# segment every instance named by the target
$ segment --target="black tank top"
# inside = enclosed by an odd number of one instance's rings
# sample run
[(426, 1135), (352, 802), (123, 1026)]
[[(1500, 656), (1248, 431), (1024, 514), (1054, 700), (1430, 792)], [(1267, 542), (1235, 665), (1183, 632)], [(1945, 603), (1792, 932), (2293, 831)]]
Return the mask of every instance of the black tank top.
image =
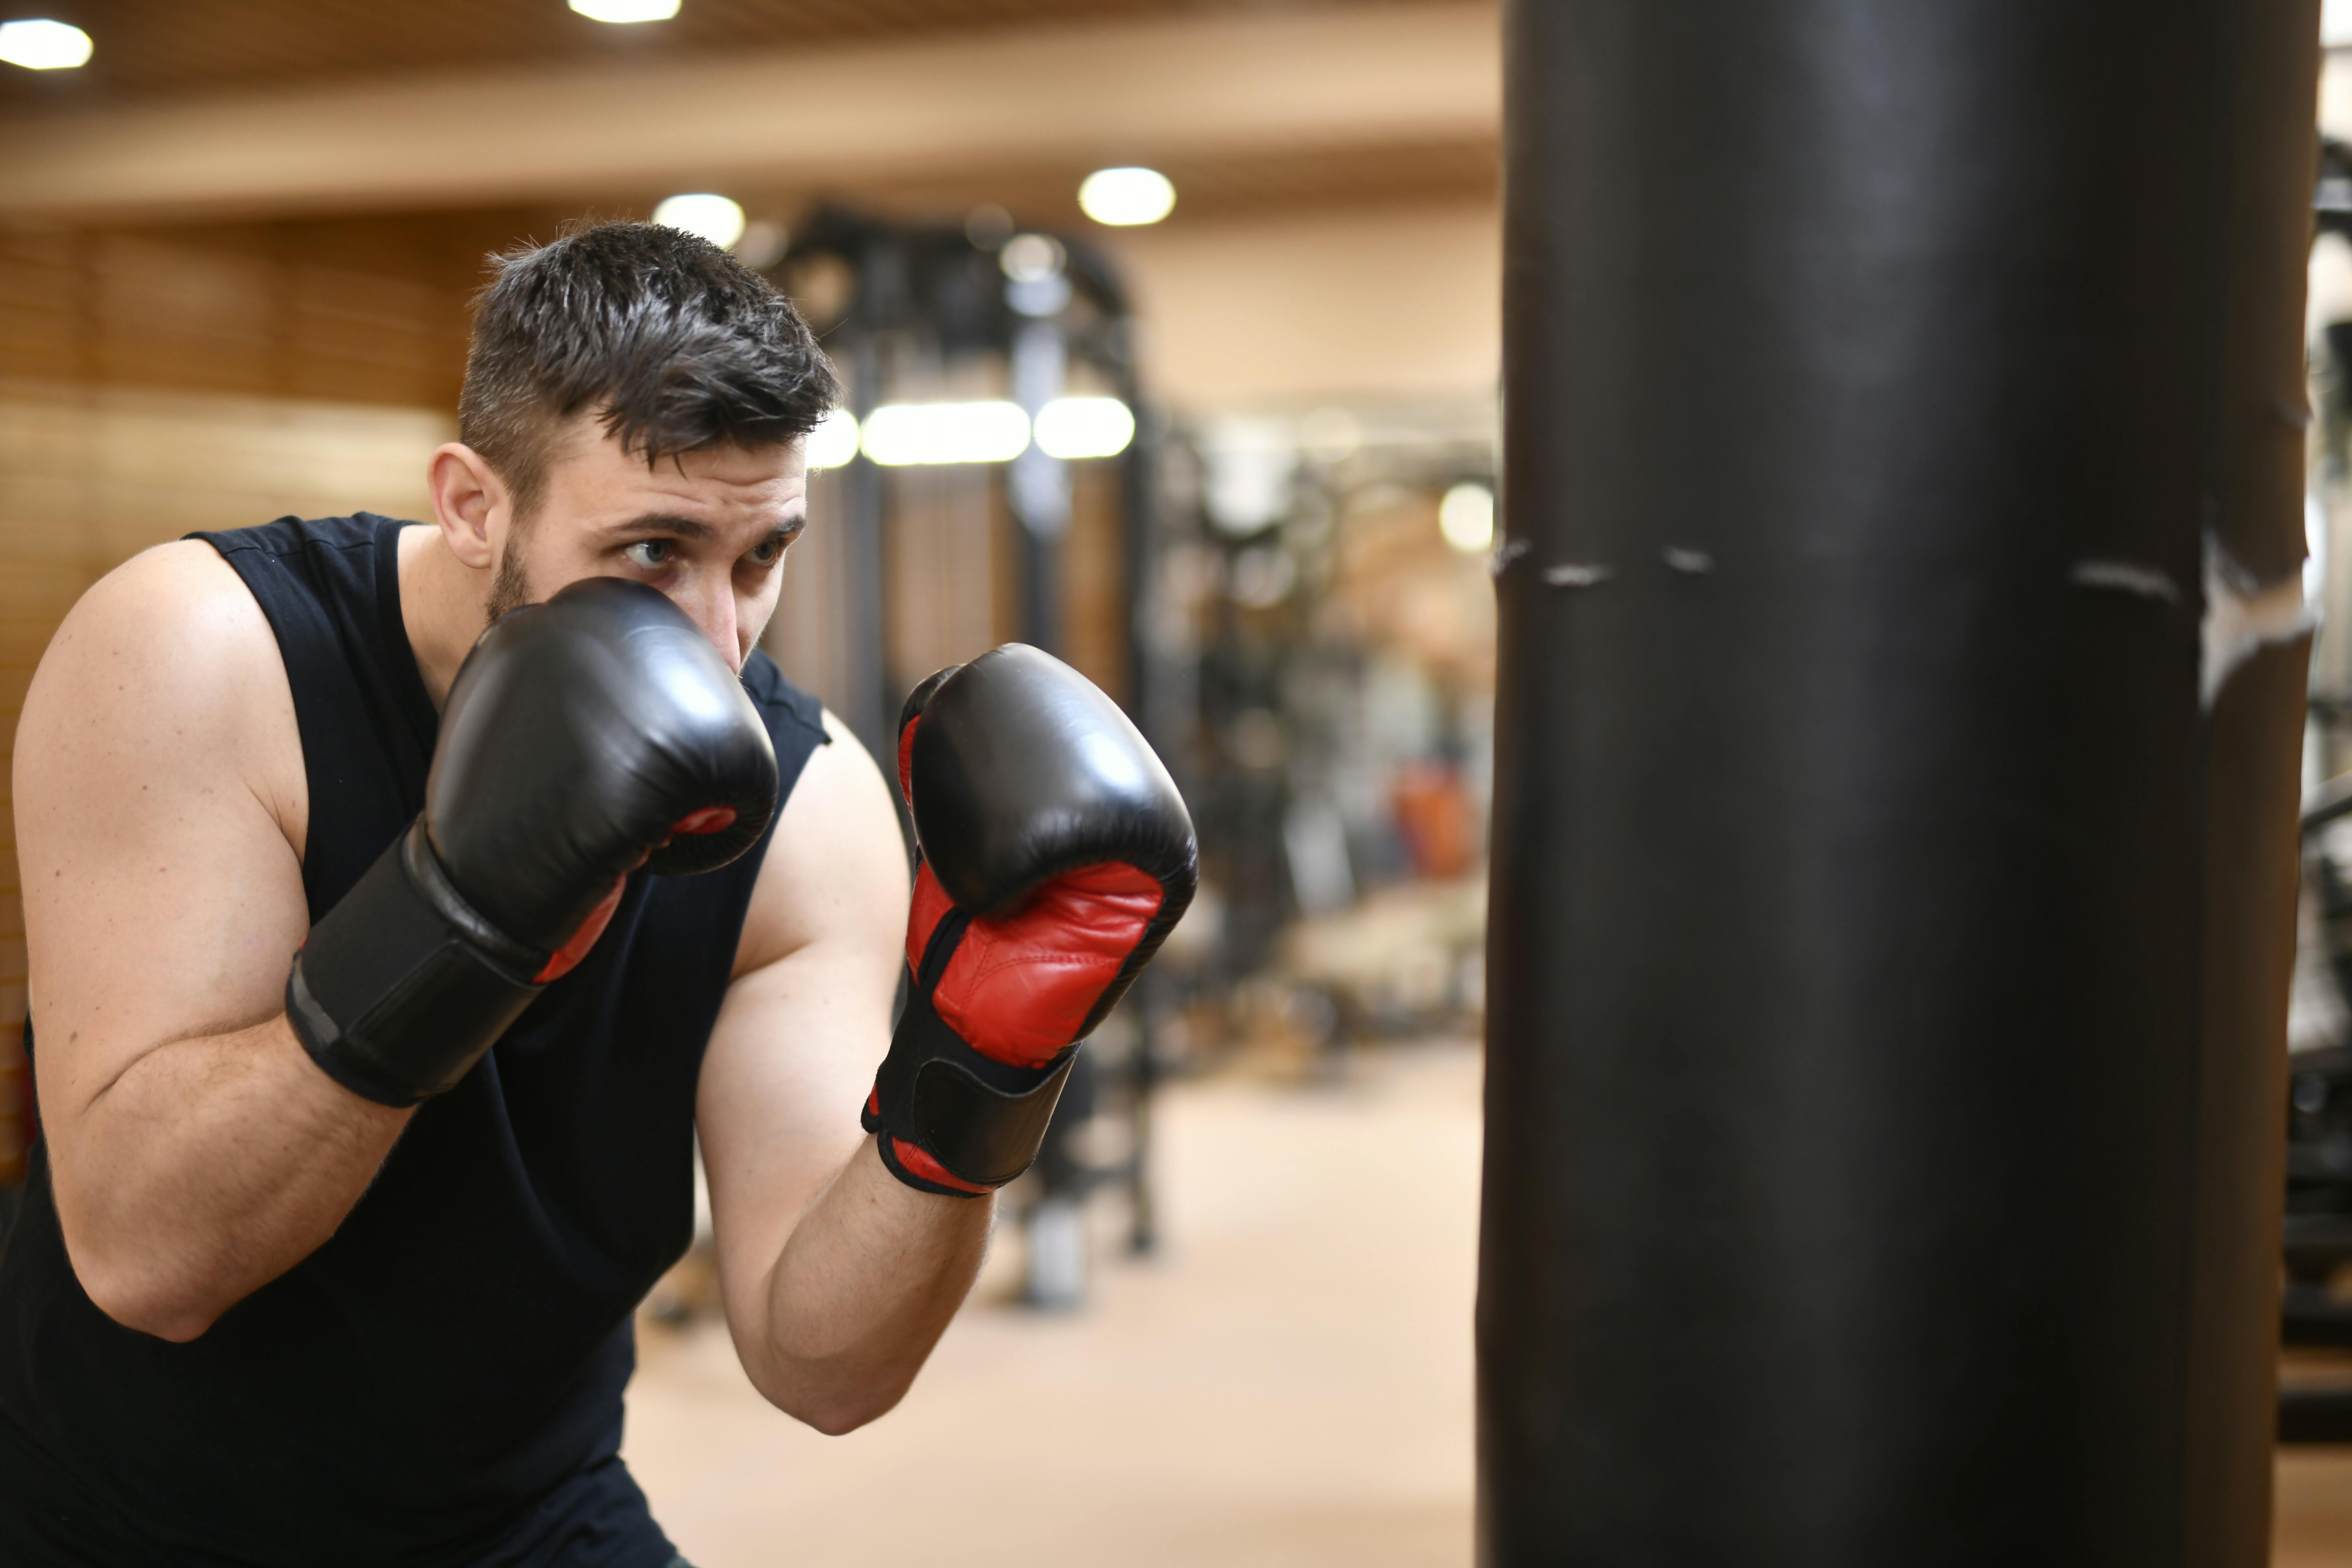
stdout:
[[(128, 1331), (100, 1314), (80, 1289), (63, 1249), (44, 1150), (37, 1146), (21, 1215), (0, 1255), (0, 1563), (349, 1568), (363, 1564), (660, 1568), (674, 1556), (618, 1458), (625, 1385), (635, 1365), (631, 1311), (692, 1237), (692, 1115), (701, 1055), (725, 992), (764, 843), (727, 868), (695, 879), (633, 878), (612, 924), (580, 966), (548, 988), (458, 1088), (421, 1108), (363, 1199), (326, 1245), (184, 1346)], [(364, 514), (205, 535), (248, 584), (278, 637), (292, 689), (310, 794), (303, 879), (313, 921), (336, 903), (420, 809), (438, 719), (416, 670), (399, 610), (396, 521)], [(754, 652), (742, 677), (772, 736), (786, 795), (823, 735), (819, 706)]]

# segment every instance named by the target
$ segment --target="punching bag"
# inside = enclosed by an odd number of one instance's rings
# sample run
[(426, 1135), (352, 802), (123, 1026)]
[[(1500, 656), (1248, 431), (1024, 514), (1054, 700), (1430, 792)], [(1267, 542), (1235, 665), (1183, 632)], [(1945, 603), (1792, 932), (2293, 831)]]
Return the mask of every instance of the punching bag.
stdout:
[(1488, 1568), (2256, 1568), (2266, 1560), (2298, 752), (2309, 631), (2302, 606), (2302, 305), (2315, 138), (2318, 0), (1506, 0), (1505, 472), (1486, 1158), (1478, 1310), (1480, 1556)]

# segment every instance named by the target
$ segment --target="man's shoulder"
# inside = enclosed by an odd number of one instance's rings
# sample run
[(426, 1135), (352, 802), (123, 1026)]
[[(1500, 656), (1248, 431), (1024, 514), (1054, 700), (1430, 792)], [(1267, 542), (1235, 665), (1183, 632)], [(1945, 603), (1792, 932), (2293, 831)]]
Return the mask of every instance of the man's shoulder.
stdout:
[(829, 937), (895, 952), (906, 920), (907, 858), (891, 792), (882, 771), (851, 731), (819, 705), (813, 710), (824, 744), (812, 746), (801, 773), (789, 789), (762, 861), (738, 953), (738, 977)]
[(310, 552), (364, 550), (375, 547), (384, 531), (416, 526), (400, 520), (363, 511), (352, 515), (310, 519), (289, 515), (260, 524), (230, 531), (205, 531), (189, 536), (224, 557), (252, 552), (281, 558), (297, 558)]
[(764, 651), (754, 647), (741, 669), (741, 683), (761, 713), (773, 739), (782, 742), (791, 734), (811, 745), (825, 744), (829, 740), (823, 704), (814, 696), (788, 680), (774, 659)]
[(194, 676), (236, 670), (258, 657), (275, 663), (275, 642), (251, 593), (218, 550), (203, 541), (184, 540), (152, 547), (115, 567), (89, 590), (68, 615), (49, 652), (100, 658), (163, 655), (173, 668)]
[[(284, 668), (269, 626), (240, 578), (218, 552), (202, 542), (180, 541), (146, 550), (107, 574), (72, 607), (44, 654), (26, 698), (26, 728), (36, 742), (46, 727), (162, 723), (164, 720), (194, 748), (213, 742), (233, 753), (274, 733), (275, 721), (288, 706)], [(39, 748), (19, 745), (19, 765), (38, 761)]]

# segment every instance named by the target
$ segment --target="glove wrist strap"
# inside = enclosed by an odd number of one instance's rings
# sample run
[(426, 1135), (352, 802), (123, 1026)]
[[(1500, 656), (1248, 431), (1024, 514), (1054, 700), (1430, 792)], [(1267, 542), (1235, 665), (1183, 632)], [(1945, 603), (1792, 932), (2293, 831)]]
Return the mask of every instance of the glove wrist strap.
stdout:
[(1079, 1048), (1074, 1044), (1040, 1068), (1003, 1063), (976, 1050), (937, 1016), (928, 986), (914, 986), (876, 1084), (879, 1114), (867, 1113), (867, 1129), (881, 1133), (885, 1163), (899, 1179), (926, 1191), (971, 1195), (907, 1171), (891, 1146), (894, 1139), (922, 1151), (955, 1179), (982, 1188), (997, 1187), (1019, 1176), (1034, 1159)]
[(286, 988), (287, 1016), (298, 1037), (320, 1069), (357, 1095), (387, 1105), (406, 1108), (454, 1086), (542, 989), (530, 981), (548, 959), (503, 935), (469, 905), (446, 877), (420, 818), (391, 846), (345, 898), (320, 920), (294, 960)]

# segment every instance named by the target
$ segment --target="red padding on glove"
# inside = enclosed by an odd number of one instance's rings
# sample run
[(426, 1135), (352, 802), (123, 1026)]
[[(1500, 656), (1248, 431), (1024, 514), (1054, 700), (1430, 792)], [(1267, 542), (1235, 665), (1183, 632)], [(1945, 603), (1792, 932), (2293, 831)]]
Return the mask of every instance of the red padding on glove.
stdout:
[(972, 921), (933, 991), (933, 1005), (940, 1019), (980, 1052), (998, 1060), (1030, 1067), (1042, 1066), (1072, 1043), (1093, 1006), (1135, 950), (1165, 897), (1159, 880), (1130, 865), (1111, 863), (1077, 869), (1042, 885), (1016, 912), (1005, 917)]
[(910, 1173), (960, 1192), (977, 1194), (992, 1189), (967, 1182), (949, 1173), (926, 1151), (903, 1140), (893, 1138), (892, 1152), (901, 1165)]
[(565, 974), (582, 961), (606, 928), (614, 912), (625, 889), (626, 882), (624, 879), (615, 882), (611, 891), (533, 979), (533, 984), (545, 984)]
[(899, 734), (898, 749), (898, 774), (903, 796), (910, 802), (912, 798), (911, 781), (911, 752), (915, 731), (919, 721), (919, 717), (904, 724)]

